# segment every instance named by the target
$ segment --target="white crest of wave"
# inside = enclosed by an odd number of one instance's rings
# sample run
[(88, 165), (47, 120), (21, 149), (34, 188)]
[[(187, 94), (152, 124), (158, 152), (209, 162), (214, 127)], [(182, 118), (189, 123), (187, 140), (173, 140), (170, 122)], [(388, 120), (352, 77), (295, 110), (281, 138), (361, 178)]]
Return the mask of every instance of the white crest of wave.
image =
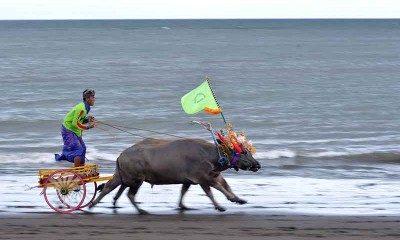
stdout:
[(280, 150), (274, 150), (263, 152), (256, 152), (254, 156), (254, 157), (260, 159), (264, 158), (268, 159), (287, 158), (292, 158), (296, 156), (296, 153), (293, 151), (286, 149), (282, 149)]
[(311, 153), (305, 154), (305, 156), (310, 157), (329, 157), (342, 156), (349, 155), (349, 153), (347, 152), (341, 152), (331, 151), (327, 151), (325, 152)]
[(90, 162), (90, 160), (99, 160), (114, 161), (118, 158), (119, 154), (118, 152), (117, 154), (111, 153), (107, 153), (99, 151), (95, 149), (92, 149), (92, 151), (88, 152), (86, 156)]
[(48, 153), (40, 153), (36, 152), (34, 153), (23, 153), (5, 154), (0, 156), (2, 160), (2, 163), (17, 163), (15, 164), (24, 163), (48, 163), (53, 162), (55, 161), (54, 154)]
[[(2, 163), (17, 163), (15, 164), (22, 163), (45, 163), (43, 164), (55, 162), (55, 160), (54, 153), (45, 153), (35, 152), (31, 152), (29, 153), (20, 153), (6, 154), (0, 155), (1, 160), (2, 158)], [(87, 161), (90, 163), (95, 163), (97, 160), (116, 161), (117, 158), (119, 154), (120, 153), (116, 154), (106, 153), (95, 150), (97, 149), (93, 149), (89, 151), (88, 151), (86, 155)]]

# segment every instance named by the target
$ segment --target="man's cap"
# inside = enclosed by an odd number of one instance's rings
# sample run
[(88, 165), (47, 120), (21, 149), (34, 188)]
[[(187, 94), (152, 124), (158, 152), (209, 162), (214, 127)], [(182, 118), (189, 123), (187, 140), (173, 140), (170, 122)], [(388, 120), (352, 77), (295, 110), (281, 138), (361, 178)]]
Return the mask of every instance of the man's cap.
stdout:
[(87, 89), (83, 91), (83, 99), (84, 99), (95, 96), (95, 90), (93, 89)]

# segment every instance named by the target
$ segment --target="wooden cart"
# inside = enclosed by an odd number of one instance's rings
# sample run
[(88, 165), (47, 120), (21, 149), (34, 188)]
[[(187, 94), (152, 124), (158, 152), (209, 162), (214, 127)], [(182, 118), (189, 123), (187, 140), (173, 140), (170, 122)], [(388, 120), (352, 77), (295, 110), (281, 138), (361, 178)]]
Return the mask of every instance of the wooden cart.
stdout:
[(90, 165), (86, 165), (79, 167), (63, 169), (47, 169), (39, 170), (39, 183), (38, 187), (43, 189), (42, 193), (48, 205), (54, 210), (60, 213), (70, 213), (76, 210), (89, 206), (96, 196), (97, 190), (97, 182), (110, 180), (113, 176), (108, 176), (100, 177), (98, 167), (95, 163)]

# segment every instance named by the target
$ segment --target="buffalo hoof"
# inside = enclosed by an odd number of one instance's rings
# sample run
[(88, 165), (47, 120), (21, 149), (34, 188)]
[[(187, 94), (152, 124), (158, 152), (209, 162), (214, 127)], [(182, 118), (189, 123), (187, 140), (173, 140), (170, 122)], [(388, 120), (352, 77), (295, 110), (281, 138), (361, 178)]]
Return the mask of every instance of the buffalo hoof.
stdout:
[(98, 187), (97, 185), (96, 191), (100, 192), (104, 189), (105, 183), (102, 184), (101, 183)]
[(195, 210), (193, 208), (189, 208), (183, 205), (182, 205), (180, 206), (179, 206), (178, 210), (181, 211)]
[(214, 208), (218, 210), (218, 211), (222, 212), (226, 211), (226, 209), (220, 206), (218, 206)]
[(247, 202), (247, 201), (236, 197), (232, 199), (229, 200), (232, 202), (233, 202), (243, 205), (241, 204), (246, 204)]
[(138, 209), (139, 215), (147, 215), (150, 214), (146, 211), (142, 209)]

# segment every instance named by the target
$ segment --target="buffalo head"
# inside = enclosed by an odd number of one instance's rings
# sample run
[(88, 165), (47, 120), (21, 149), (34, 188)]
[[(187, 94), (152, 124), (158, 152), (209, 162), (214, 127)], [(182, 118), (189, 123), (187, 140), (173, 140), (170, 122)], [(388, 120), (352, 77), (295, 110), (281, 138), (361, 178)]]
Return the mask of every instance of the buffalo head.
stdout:
[(228, 133), (226, 137), (222, 135), (222, 129), (220, 134), (220, 132), (215, 132), (218, 137), (218, 142), (227, 148), (227, 152), (231, 152), (233, 156), (230, 162), (230, 167), (233, 167), (237, 172), (239, 169), (252, 171), (254, 172), (258, 171), (261, 167), (258, 161), (251, 156), (256, 152), (256, 148), (252, 145), (251, 141), (248, 141), (247, 138), (243, 132), (238, 135), (236, 133), (232, 128), (231, 124), (227, 124), (226, 126)]
[(259, 162), (249, 153), (245, 151), (243, 151), (240, 155), (235, 163), (233, 163), (233, 167), (237, 172), (238, 170), (238, 169), (251, 171), (255, 172), (259, 170), (261, 167)]

